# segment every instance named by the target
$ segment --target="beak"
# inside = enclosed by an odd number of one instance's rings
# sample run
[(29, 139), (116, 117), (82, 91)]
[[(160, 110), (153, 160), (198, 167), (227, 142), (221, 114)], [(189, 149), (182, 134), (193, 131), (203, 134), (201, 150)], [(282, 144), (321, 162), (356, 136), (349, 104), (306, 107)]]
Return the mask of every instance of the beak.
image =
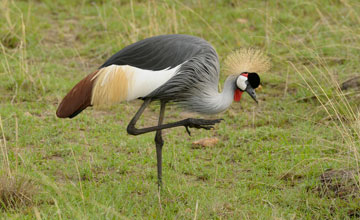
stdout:
[(255, 90), (249, 85), (248, 85), (245, 91), (252, 97), (250, 98), (253, 98), (256, 103), (258, 103), (258, 99), (257, 101)]

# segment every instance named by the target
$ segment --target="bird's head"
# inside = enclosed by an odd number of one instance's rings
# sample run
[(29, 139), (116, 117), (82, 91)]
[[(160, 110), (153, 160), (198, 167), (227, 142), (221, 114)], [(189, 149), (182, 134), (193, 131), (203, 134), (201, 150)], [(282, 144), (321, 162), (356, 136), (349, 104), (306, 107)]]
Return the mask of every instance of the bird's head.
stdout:
[(234, 101), (240, 101), (242, 94), (245, 91), (254, 99), (257, 104), (258, 102), (258, 101), (256, 97), (255, 89), (260, 85), (260, 78), (258, 74), (253, 72), (252, 73), (244, 72), (237, 77), (236, 82), (236, 87), (234, 95)]
[(260, 50), (252, 48), (243, 48), (233, 52), (229, 54), (225, 61), (225, 68), (227, 73), (237, 77), (235, 83), (236, 81), (236, 87), (234, 97), (234, 101), (240, 101), (242, 93), (245, 91), (257, 102), (255, 90), (260, 84), (260, 78), (258, 73), (265, 73), (270, 69), (271, 65), (270, 58), (267, 56)]

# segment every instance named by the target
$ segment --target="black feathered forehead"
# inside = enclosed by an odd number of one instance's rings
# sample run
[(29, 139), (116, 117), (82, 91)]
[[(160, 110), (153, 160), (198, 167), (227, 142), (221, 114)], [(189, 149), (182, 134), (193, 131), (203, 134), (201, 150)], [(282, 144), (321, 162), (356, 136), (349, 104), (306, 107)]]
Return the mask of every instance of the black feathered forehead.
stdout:
[(251, 87), (255, 89), (256, 88), (260, 85), (260, 78), (258, 74), (256, 73), (248, 73), (248, 81), (251, 86)]

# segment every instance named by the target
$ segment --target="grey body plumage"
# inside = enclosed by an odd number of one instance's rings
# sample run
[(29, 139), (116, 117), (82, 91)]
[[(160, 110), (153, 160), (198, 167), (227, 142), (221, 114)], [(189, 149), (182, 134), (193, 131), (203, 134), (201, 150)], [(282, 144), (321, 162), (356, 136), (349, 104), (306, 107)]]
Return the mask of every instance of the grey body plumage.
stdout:
[[(213, 47), (206, 41), (202, 40), (201, 43), (201, 50), (199, 50), (191, 57), (182, 63), (175, 76), (171, 78), (171, 79), (147, 96), (156, 99), (176, 102), (180, 106), (187, 110), (205, 114), (210, 114), (217, 113), (223, 109), (216, 108), (216, 104), (223, 101), (223, 99), (218, 99), (219, 94), (218, 91), (219, 75), (220, 67), (217, 53)], [(189, 40), (198, 41), (198, 38), (190, 38)], [(188, 41), (183, 41), (184, 44), (188, 44)]]
[(181, 65), (175, 76), (147, 96), (142, 98), (151, 98), (154, 100), (162, 100), (167, 102), (171, 101), (176, 103), (181, 107), (189, 111), (205, 114), (212, 114), (220, 112), (224, 110), (231, 104), (235, 83), (234, 79), (224, 91), (219, 94), (218, 89), (220, 67), (218, 56), (212, 45), (203, 39), (193, 36), (176, 34), (174, 35), (162, 35), (149, 38), (139, 41), (122, 49), (103, 64), (100, 68), (114, 64), (119, 65), (128, 65), (143, 69), (156, 70), (170, 69), (175, 67)]
[(109, 66), (113, 64), (118, 65), (130, 65), (141, 69), (154, 70), (162, 70), (168, 68), (173, 68), (195, 56), (206, 51), (208, 46), (212, 47), (203, 39), (193, 36), (177, 34), (171, 35), (160, 35), (144, 39), (123, 48), (107, 60), (100, 68)]

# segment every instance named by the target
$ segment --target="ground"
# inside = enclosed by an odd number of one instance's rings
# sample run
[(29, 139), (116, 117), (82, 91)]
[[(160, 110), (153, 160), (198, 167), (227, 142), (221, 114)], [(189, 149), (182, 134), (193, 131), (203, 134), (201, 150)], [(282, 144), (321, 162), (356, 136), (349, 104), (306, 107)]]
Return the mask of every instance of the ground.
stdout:
[[(360, 217), (359, 176), (359, 94), (356, 88), (340, 91), (341, 83), (358, 74), (360, 53), (360, 5), (357, 0), (283, 1), (194, 0), (176, 1), (121, 1), (109, 0), (58, 1), (44, 0), (16, 1), (4, 0), (0, 2), (0, 38), (1, 42), (0, 65), (0, 135), (1, 152), (0, 217), (4, 219), (314, 219), (346, 219)], [(163, 174), (164, 187), (157, 192), (154, 134), (131, 136), (126, 133), (127, 124), (142, 102), (138, 101), (121, 104), (104, 109), (88, 109), (74, 119), (60, 119), (55, 116), (57, 106), (63, 97), (78, 81), (101, 65), (107, 58), (126, 45), (153, 35), (173, 33), (191, 34), (202, 37), (214, 45), (222, 62), (232, 50), (243, 47), (258, 47), (271, 57), (273, 68), (262, 76), (262, 89), (257, 91), (260, 102), (257, 106), (249, 96), (244, 95), (240, 103), (234, 103), (227, 112), (207, 118), (225, 118), (211, 131), (193, 130), (189, 137), (183, 127), (164, 131)], [(157, 121), (159, 105), (154, 103), (141, 119), (139, 125), (154, 125)], [(168, 106), (165, 121), (174, 121), (190, 116), (173, 106)], [(216, 137), (221, 141), (213, 147), (192, 147), (192, 142), (205, 137)], [(221, 86), (226, 75), (221, 73)]]

